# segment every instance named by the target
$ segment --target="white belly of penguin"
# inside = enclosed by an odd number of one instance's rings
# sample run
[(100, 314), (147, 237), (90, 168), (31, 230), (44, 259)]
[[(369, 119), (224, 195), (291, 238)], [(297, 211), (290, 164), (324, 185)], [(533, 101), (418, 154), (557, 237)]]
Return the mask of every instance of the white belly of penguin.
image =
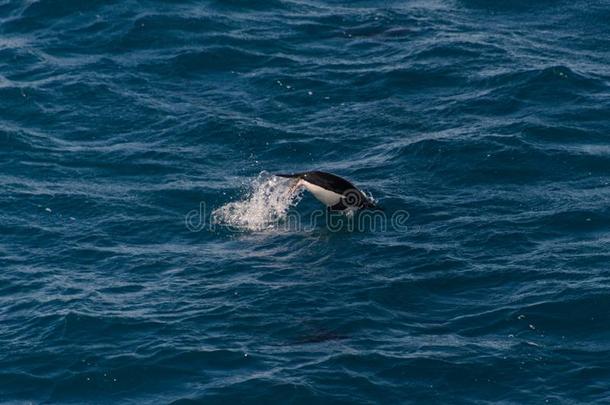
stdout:
[(301, 180), (301, 184), (310, 192), (321, 202), (329, 207), (335, 205), (341, 201), (342, 195), (338, 193), (325, 189), (314, 184), (308, 182), (304, 180)]

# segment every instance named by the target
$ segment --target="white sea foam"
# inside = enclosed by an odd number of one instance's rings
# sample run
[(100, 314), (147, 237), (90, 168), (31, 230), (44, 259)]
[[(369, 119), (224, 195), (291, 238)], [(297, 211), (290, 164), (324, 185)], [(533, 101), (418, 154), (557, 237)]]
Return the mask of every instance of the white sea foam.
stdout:
[(287, 216), (289, 208), (297, 204), (301, 198), (300, 190), (291, 190), (292, 182), (272, 175), (263, 171), (257, 178), (253, 180), (245, 197), (241, 200), (228, 203), (217, 209), (211, 214), (215, 223), (249, 231), (259, 231), (273, 228), (280, 224)]

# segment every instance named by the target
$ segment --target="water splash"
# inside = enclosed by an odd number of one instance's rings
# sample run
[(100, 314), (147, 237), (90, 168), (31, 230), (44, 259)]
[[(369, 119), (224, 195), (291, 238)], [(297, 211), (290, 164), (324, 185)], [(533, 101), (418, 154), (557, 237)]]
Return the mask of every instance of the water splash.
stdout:
[(217, 209), (211, 214), (215, 223), (249, 231), (260, 231), (274, 228), (286, 218), (289, 208), (297, 204), (301, 198), (301, 192), (291, 188), (292, 182), (271, 175), (267, 172), (262, 172), (252, 182), (244, 199), (228, 203)]

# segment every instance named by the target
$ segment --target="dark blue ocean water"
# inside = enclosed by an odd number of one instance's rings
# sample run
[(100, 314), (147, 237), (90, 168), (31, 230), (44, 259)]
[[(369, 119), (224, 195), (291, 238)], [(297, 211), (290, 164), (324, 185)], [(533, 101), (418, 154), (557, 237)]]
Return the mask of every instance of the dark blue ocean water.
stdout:
[[(569, 403), (610, 401), (610, 6), (607, 1), (333, 1), (299, 0), (161, 1), (1, 0), (0, 17), (0, 402), (48, 403), (458, 403)], [(204, 215), (232, 203), (249, 205), (240, 220), (261, 216), (278, 202), (256, 188), (272, 179), (268, 173), (323, 169), (346, 177), (374, 196), (388, 215), (408, 211), (407, 226), (382, 229), (330, 229), (324, 222), (305, 228), (237, 229), (223, 225), (188, 229), (184, 217), (200, 207)], [(287, 212), (305, 216), (321, 206), (305, 193)]]

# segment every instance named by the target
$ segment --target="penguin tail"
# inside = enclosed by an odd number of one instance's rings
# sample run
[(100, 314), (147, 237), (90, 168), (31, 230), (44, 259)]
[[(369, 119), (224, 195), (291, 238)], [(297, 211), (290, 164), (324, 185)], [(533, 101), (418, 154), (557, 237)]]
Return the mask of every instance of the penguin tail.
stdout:
[(299, 174), (276, 174), (274, 175), (278, 177), (289, 178), (297, 178), (301, 175)]

